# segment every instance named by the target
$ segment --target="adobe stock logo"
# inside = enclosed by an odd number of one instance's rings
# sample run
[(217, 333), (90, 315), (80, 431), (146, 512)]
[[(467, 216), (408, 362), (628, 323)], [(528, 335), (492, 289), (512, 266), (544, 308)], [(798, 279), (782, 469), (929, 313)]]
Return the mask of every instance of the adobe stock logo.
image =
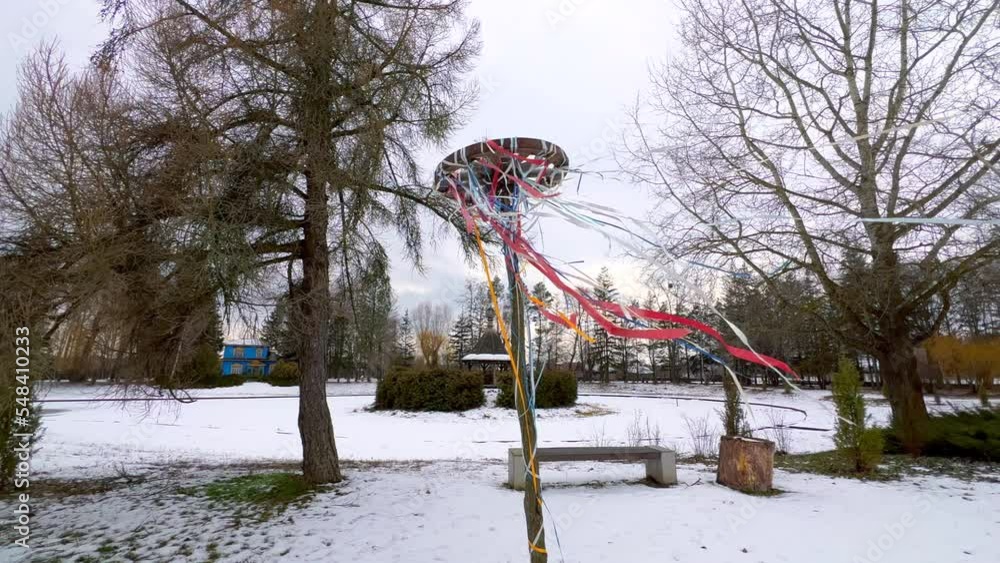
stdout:
[(559, 0), (555, 9), (550, 8), (546, 9), (545, 15), (550, 27), (557, 27), (574, 16), (583, 5), (588, 3), (591, 0)]
[(10, 48), (16, 52), (24, 52), (31, 48), (34, 42), (40, 34), (41, 30), (48, 26), (61, 9), (71, 1), (69, 0), (38, 0), (37, 5), (37, 10), (30, 15), (21, 19), (18, 33), (9, 33), (7, 38)]
[[(882, 560), (907, 534), (916, 522), (914, 512), (904, 511), (897, 520), (883, 526), (881, 534), (876, 538), (868, 540), (865, 553), (861, 555), (857, 555), (852, 559), (852, 563), (876, 563)], [(926, 514), (931, 508), (931, 502), (925, 495), (917, 496), (916, 509), (917, 515)]]

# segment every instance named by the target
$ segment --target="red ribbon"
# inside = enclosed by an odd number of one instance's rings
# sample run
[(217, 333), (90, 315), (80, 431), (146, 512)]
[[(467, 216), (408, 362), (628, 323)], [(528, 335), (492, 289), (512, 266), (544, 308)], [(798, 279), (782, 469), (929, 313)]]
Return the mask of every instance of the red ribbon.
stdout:
[(736, 358), (767, 367), (773, 367), (797, 378), (798, 374), (787, 364), (775, 358), (746, 349), (730, 345), (717, 330), (699, 321), (678, 315), (628, 306), (628, 315), (622, 306), (614, 303), (591, 299), (565, 283), (545, 258), (535, 251), (527, 241), (521, 237), (513, 238), (507, 229), (494, 220), (479, 212), (479, 217), (490, 225), (508, 247), (531, 264), (555, 285), (578, 301), (591, 318), (607, 332), (617, 337), (662, 340), (671, 340), (687, 336), (691, 331), (679, 328), (655, 329), (631, 329), (618, 326), (607, 319), (600, 311), (603, 310), (622, 318), (635, 317), (647, 320), (669, 322), (686, 326), (708, 335), (720, 343), (726, 351)]

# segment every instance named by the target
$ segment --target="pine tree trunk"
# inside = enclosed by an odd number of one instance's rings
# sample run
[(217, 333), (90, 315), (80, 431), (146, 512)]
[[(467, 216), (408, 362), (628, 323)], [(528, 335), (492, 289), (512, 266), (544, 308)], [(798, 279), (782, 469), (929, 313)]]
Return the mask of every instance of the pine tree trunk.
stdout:
[(926, 441), (928, 416), (923, 394), (923, 386), (917, 370), (916, 359), (912, 346), (906, 337), (894, 338), (879, 352), (879, 369), (885, 395), (891, 405), (893, 425), (906, 451), (915, 455), (919, 454)]
[(327, 239), (329, 215), (325, 185), (310, 179), (308, 183), (308, 199), (305, 211), (302, 266), (303, 274), (300, 339), (301, 343), (299, 410), (298, 423), (303, 450), (303, 474), (306, 481), (313, 484), (334, 483), (342, 479), (329, 406), (326, 395), (326, 354), (329, 332), (329, 251)]
[(303, 60), (307, 61), (302, 86), (307, 93), (298, 109), (305, 157), (306, 197), (303, 220), (304, 237), (302, 242), (303, 302), (300, 339), (301, 343), (300, 388), (298, 424), (303, 448), (303, 473), (306, 481), (315, 484), (338, 482), (342, 479), (330, 411), (326, 396), (326, 361), (330, 327), (329, 255), (328, 233), (330, 218), (328, 191), (331, 187), (331, 161), (332, 147), (329, 133), (332, 129), (331, 62), (335, 51), (333, 25), (337, 12), (336, 5), (319, 3), (312, 15), (312, 33), (297, 47), (303, 50)]

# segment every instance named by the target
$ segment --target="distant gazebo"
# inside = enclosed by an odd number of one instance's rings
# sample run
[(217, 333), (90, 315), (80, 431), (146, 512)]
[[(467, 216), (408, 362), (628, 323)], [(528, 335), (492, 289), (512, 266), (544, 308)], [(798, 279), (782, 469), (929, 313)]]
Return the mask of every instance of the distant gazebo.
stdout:
[(499, 332), (488, 330), (482, 336), (469, 353), (460, 359), (467, 369), (471, 370), (478, 366), (484, 373), (492, 375), (493, 371), (502, 371), (508, 369), (510, 365), (510, 360)]

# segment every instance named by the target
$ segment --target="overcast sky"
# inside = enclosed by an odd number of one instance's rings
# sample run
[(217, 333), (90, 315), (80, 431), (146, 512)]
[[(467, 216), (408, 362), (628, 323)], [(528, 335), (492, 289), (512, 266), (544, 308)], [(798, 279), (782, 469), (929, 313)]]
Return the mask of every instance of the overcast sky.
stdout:
[[(526, 136), (544, 138), (563, 146), (575, 166), (581, 164), (588, 170), (614, 169), (611, 148), (625, 124), (625, 110), (647, 86), (647, 65), (668, 58), (675, 40), (676, 14), (670, 0), (473, 0), (469, 14), (482, 24), (483, 51), (475, 74), (481, 85), (481, 97), (471, 121), (455, 135), (440, 155), (426, 150), (425, 172), (429, 181), (433, 167), (446, 153), (486, 137)], [(98, 16), (99, 3), (94, 0), (29, 0), (5, 3), (0, 29), (7, 44), (0, 59), (3, 80), (0, 89), (0, 105), (9, 109), (14, 102), (17, 63), (41, 41), (57, 38), (72, 65), (82, 66), (106, 32)], [(426, 275), (421, 275), (401, 261), (394, 264), (393, 282), (401, 308), (411, 308), (421, 300), (441, 301), (458, 292), (467, 275), (482, 277), (480, 269), (466, 264), (453, 237), (429, 242), (425, 250)], [(579, 267), (593, 276), (604, 265), (611, 267), (620, 288), (639, 297), (643, 292), (634, 267), (621, 258), (622, 249), (610, 245), (598, 235), (562, 223), (549, 221), (543, 224), (544, 242), (539, 245), (547, 255), (570, 261), (584, 261)], [(634, 217), (645, 218), (654, 202), (644, 188), (590, 175), (583, 179), (580, 198), (614, 207)]]

